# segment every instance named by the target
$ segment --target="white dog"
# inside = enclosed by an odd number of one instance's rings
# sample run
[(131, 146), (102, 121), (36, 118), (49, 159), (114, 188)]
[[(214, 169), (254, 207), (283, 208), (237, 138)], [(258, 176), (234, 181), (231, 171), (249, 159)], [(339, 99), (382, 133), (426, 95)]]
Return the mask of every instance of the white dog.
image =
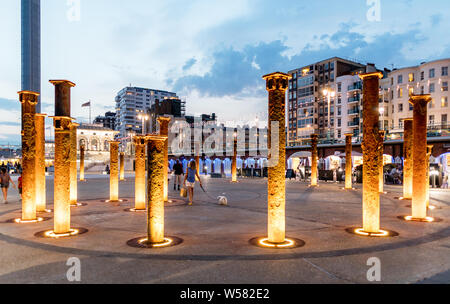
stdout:
[(224, 196), (220, 196), (216, 199), (218, 199), (219, 205), (224, 206), (228, 206), (228, 202), (226, 197)]

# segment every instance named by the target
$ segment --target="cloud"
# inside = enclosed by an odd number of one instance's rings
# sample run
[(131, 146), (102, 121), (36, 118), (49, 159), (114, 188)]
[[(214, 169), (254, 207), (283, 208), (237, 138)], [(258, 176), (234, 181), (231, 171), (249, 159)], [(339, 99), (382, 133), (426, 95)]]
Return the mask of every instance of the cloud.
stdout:
[(183, 71), (187, 71), (188, 70), (194, 65), (198, 62), (197, 61), (195, 58), (192, 58), (188, 60), (182, 68)]
[(435, 14), (430, 17), (432, 27), (436, 27), (440, 25), (442, 20), (443, 20), (443, 18), (442, 14)]

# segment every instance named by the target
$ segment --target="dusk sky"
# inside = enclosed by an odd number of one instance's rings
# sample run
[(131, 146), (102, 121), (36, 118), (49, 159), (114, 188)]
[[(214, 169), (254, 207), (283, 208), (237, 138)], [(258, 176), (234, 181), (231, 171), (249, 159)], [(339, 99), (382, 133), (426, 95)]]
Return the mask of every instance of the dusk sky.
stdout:
[[(130, 0), (81, 0), (79, 20), (68, 18), (71, 0), (42, 0), (42, 90), (43, 112), (53, 116), (54, 91), (48, 79), (69, 79), (77, 84), (72, 96), (72, 114), (81, 122), (87, 122), (88, 108), (81, 109), (81, 104), (89, 100), (93, 102), (93, 117), (115, 109), (114, 98), (119, 90), (128, 85), (172, 91), (187, 100), (188, 114), (216, 113), (221, 121), (253, 119), (267, 111), (267, 96), (261, 76), (274, 71), (286, 71), (334, 56), (354, 59), (362, 63), (373, 62), (380, 68), (405, 67), (425, 61), (450, 57), (450, 2), (446, 0), (381, 0), (380, 21), (372, 21), (366, 16), (370, 7), (365, 0), (272, 1), (264, 0), (230, 0), (224, 1), (202, 0)], [(20, 143), (20, 108), (17, 96), (20, 86), (20, 0), (0, 0), (0, 143)]]

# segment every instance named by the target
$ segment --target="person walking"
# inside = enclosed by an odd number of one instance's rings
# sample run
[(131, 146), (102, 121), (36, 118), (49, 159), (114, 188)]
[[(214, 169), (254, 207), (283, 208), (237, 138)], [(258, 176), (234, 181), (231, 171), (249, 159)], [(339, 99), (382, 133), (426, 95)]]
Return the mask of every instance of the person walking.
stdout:
[(2, 167), (0, 173), (0, 179), (1, 187), (3, 195), (4, 200), (4, 204), (8, 204), (7, 198), (9, 185), (11, 182), (13, 186), (16, 190), (16, 186), (8, 173), (6, 168)]
[(184, 186), (187, 187), (189, 196), (189, 206), (192, 206), (193, 203), (194, 191), (196, 180), (196, 176), (199, 181), (201, 187), (202, 183), (200, 177), (197, 172), (196, 167), (196, 163), (195, 161), (191, 161), (187, 169), (184, 180)]
[(180, 161), (178, 160), (177, 160), (173, 167), (174, 175), (175, 173), (174, 186), (174, 190), (176, 190), (180, 191), (181, 184), (183, 172), (183, 167)]

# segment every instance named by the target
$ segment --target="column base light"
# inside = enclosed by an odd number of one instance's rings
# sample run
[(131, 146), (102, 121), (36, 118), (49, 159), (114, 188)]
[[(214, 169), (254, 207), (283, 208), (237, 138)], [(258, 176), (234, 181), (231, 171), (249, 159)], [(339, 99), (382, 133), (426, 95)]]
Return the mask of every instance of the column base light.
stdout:
[(136, 248), (159, 249), (163, 248), (172, 247), (181, 244), (183, 241), (183, 239), (176, 237), (171, 236), (169, 237), (165, 237), (164, 242), (158, 243), (153, 243), (149, 242), (147, 237), (141, 237), (130, 240), (127, 243), (128, 246)]
[(427, 216), (426, 218), (414, 218), (411, 216), (399, 216), (398, 218), (405, 221), (415, 222), (430, 223), (436, 222), (440, 222), (442, 221), (441, 219)]
[(282, 243), (271, 243), (267, 237), (260, 237), (258, 238), (254, 238), (249, 241), (249, 243), (255, 246), (263, 248), (274, 249), (292, 249), (299, 248), (305, 246), (306, 243), (302, 240), (294, 238), (286, 238), (284, 242)]
[(363, 230), (365, 229), (361, 228), (347, 228), (346, 231), (351, 234), (354, 234), (360, 236), (370, 237), (374, 238), (391, 237), (395, 237), (400, 235), (397, 232), (388, 230), (382, 230), (381, 228), (379, 232), (368, 232)]
[(45, 219), (41, 217), (39, 217), (33, 220), (23, 220), (20, 218), (14, 219), (13, 222), (17, 224), (26, 224), (39, 223), (44, 221)]
[(148, 210), (146, 209), (140, 209), (132, 208), (128, 208), (123, 211), (129, 212), (140, 213), (146, 212)]
[(74, 237), (88, 232), (88, 230), (84, 228), (72, 228), (66, 233), (55, 233), (54, 230), (48, 230), (36, 233), (35, 235), (36, 237), (45, 238), (51, 238), (55, 239), (64, 238)]

